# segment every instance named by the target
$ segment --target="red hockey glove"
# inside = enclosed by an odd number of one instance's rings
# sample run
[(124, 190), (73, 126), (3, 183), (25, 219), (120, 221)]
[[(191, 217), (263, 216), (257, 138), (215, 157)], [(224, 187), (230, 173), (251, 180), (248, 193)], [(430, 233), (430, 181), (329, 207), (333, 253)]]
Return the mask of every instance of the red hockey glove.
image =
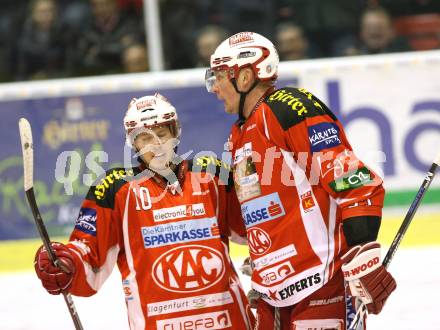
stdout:
[(63, 271), (57, 266), (53, 265), (45, 248), (42, 245), (36, 252), (34, 263), (35, 270), (39, 279), (41, 280), (43, 286), (50, 294), (57, 295), (64, 291), (68, 291), (72, 283), (75, 270), (74, 257), (72, 253), (63, 243), (51, 242), (54, 251), (59, 260), (65, 267), (67, 271)]
[(342, 258), (343, 264), (342, 269), (345, 279), (349, 285), (350, 291), (353, 297), (357, 297), (367, 306), (369, 313), (375, 314), (379, 314), (389, 296), (396, 289), (396, 282), (392, 276), (380, 262), (380, 244), (376, 242), (371, 242), (366, 244), (356, 246), (349, 250)]

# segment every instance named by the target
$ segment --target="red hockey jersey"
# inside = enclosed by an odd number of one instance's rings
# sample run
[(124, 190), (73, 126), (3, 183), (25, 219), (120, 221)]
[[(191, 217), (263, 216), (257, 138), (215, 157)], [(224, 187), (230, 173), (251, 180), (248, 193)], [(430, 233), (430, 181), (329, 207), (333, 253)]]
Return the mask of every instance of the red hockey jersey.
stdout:
[(241, 127), (238, 123), (233, 126), (230, 140), (233, 162), (235, 186), (247, 232), (249, 250), (253, 265), (252, 285), (270, 305), (281, 307), (295, 304), (323, 286), (341, 267), (340, 257), (347, 249), (342, 227), (344, 219), (357, 216), (380, 216), (383, 203), (384, 192), (381, 179), (355, 156), (339, 121), (321, 101), (305, 89), (285, 88), (272, 91), (261, 100)]
[[(228, 212), (241, 214), (235, 195), (227, 193), (227, 188), (218, 177), (223, 174), (228, 176), (229, 168), (212, 157), (201, 157), (190, 163), (185, 161), (179, 166), (178, 179), (179, 184), (170, 185), (157, 176), (142, 179), (139, 175), (140, 169), (127, 170), (120, 168), (110, 170), (98, 184), (92, 187), (83, 203), (68, 245), (76, 254), (78, 267), (70, 292), (75, 295), (88, 296), (97, 292), (117, 263), (122, 277), (122, 284), (127, 306), (130, 329), (251, 329), (253, 317), (229, 256), (228, 238), (231, 229), (244, 236), (245, 228), (238, 222), (228, 223)], [(217, 166), (217, 175), (213, 175), (205, 170), (213, 164)]]

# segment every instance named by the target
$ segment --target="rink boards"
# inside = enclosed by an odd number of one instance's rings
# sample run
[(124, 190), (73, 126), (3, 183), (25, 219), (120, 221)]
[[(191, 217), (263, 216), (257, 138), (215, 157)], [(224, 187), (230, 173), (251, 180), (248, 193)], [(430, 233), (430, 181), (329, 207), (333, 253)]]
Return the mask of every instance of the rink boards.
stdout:
[[(401, 245), (401, 248), (429, 246), (436, 246), (440, 247), (440, 211), (422, 211), (422, 212), (415, 217), (404, 238)], [(33, 266), (33, 260), (35, 251), (41, 244), (38, 239), (29, 240), (7, 241), (0, 242), (0, 272), (29, 271)], [(394, 210), (392, 215), (386, 215), (383, 220), (379, 236), (379, 241), (385, 246), (389, 246), (402, 222), (402, 221), (407, 210)], [(231, 255), (233, 259), (242, 259), (248, 255), (247, 247), (234, 244), (231, 244)], [(67, 241), (67, 237), (57, 237), (52, 240), (64, 242)]]
[[(183, 129), (178, 154), (194, 158), (208, 155), (215, 156), (228, 162), (231, 155), (223, 149), (230, 128), (236, 117), (225, 115), (222, 102), (206, 92), (204, 84), (204, 68), (187, 70), (43, 81), (0, 84), (0, 197), (0, 240), (33, 239), (37, 234), (24, 196), (22, 161), (17, 122), (21, 116), (31, 121), (34, 139), (35, 191), (40, 211), (51, 236), (65, 236), (71, 231), (72, 214), (78, 214), (80, 205), (95, 177), (103, 174), (105, 169), (123, 165), (131, 168), (130, 147), (124, 148), (123, 115), (131, 98), (153, 93), (159, 91), (168, 98), (177, 109)], [(438, 150), (434, 146), (439, 146), (440, 134), (440, 79), (440, 50), (435, 51), (284, 62), (280, 64), (278, 87), (287, 86), (305, 87), (327, 105), (343, 124), (351, 146), (360, 159), (383, 178), (386, 191), (385, 207), (400, 206), (405, 208), (409, 206)], [(436, 177), (423, 201), (424, 205), (440, 205), (440, 181)]]

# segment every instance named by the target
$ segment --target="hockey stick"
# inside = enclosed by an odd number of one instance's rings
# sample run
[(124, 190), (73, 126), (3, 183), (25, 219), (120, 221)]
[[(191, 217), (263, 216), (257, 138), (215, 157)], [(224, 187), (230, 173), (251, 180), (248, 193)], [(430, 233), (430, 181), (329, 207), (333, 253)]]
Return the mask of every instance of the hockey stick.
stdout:
[[(382, 263), (385, 268), (388, 268), (409, 226), (423, 198), (425, 193), (428, 189), (435, 175), (437, 169), (440, 165), (440, 152), (434, 161), (431, 166), (429, 170), (424, 178), (423, 182), (416, 195), (405, 217), (403, 222), (400, 227)], [(366, 306), (362, 303), (356, 311), (355, 317), (348, 328), (348, 330), (356, 330), (360, 320), (366, 312)]]
[[(24, 187), (26, 196), (28, 201), (38, 230), (44, 246), (52, 263), (63, 271), (69, 273), (68, 269), (65, 266), (57, 257), (50, 243), (50, 239), (38, 208), (33, 188), (33, 143), (31, 127), (29, 121), (22, 117), (19, 121), (19, 130), (23, 156), (24, 178)], [(66, 292), (62, 292), (76, 329), (77, 330), (83, 330), (83, 328), (70, 293)]]

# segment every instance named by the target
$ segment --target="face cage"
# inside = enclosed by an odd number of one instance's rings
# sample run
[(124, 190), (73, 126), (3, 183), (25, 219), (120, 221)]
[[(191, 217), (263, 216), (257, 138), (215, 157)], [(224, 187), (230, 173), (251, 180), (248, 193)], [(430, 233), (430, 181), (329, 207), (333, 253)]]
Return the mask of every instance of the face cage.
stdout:
[[(257, 79), (261, 81), (275, 81), (277, 77), (277, 71), (271, 77), (265, 78), (260, 78), (258, 73), (259, 71), (258, 65), (263, 61), (269, 57), (270, 53), (268, 48), (264, 46), (254, 46), (254, 48), (259, 48), (262, 52), (260, 58), (252, 63), (243, 64), (242, 66), (238, 66), (237, 64), (230, 66), (224, 64), (216, 67), (207, 69), (205, 73), (205, 85), (208, 92), (212, 93), (216, 80), (215, 71), (226, 71), (229, 80), (235, 76), (238, 75), (238, 71), (242, 68), (247, 67), (251, 67)], [(247, 53), (250, 51), (243, 51), (243, 54)], [(240, 56), (241, 52), (238, 56)]]
[(229, 80), (234, 77), (234, 73), (233, 68), (224, 65), (214, 68), (208, 68), (205, 73), (205, 84), (206, 88), (209, 93), (213, 93), (213, 88), (217, 80), (216, 76), (216, 72), (223, 71), (227, 72), (226, 73), (228, 81)]
[(127, 129), (126, 132), (126, 136), (127, 144), (133, 147), (134, 141), (138, 135), (144, 132), (143, 129), (149, 130), (153, 128), (165, 126), (169, 126), (170, 131), (174, 138), (178, 139), (180, 137), (181, 133), (181, 129), (180, 124), (178, 120), (173, 119), (168, 121), (152, 125), (146, 125), (135, 128)]
[(213, 88), (216, 81), (214, 70), (209, 68), (209, 69), (206, 70), (205, 75), (205, 84), (206, 88), (209, 93), (213, 93)]

